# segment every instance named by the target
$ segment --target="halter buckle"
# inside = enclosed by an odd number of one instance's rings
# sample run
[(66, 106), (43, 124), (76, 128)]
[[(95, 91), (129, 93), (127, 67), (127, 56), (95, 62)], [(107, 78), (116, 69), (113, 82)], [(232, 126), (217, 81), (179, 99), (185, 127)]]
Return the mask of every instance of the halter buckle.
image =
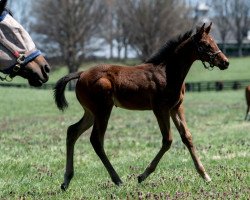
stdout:
[(19, 71), (21, 69), (21, 65), (20, 64), (16, 64), (13, 68), (13, 72), (15, 72), (15, 73)]
[(20, 64), (23, 64), (25, 61), (25, 54), (20, 54), (21, 55), (17, 58), (17, 62)]

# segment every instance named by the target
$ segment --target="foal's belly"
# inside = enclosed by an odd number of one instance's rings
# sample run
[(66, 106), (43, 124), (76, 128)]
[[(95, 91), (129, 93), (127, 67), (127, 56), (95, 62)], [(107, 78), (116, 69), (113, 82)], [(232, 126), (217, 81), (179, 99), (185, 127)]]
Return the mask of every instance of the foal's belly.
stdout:
[(151, 110), (153, 105), (153, 100), (152, 96), (149, 95), (139, 91), (137, 93), (123, 94), (117, 94), (112, 96), (113, 101), (115, 106), (118, 107), (119, 107), (132, 110)]

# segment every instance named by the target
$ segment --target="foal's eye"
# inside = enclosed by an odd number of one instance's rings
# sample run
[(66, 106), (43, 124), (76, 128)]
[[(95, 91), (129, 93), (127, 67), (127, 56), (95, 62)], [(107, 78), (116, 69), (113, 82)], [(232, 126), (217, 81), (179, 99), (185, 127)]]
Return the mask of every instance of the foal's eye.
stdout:
[(207, 49), (211, 49), (211, 46), (209, 44), (205, 44), (205, 48)]

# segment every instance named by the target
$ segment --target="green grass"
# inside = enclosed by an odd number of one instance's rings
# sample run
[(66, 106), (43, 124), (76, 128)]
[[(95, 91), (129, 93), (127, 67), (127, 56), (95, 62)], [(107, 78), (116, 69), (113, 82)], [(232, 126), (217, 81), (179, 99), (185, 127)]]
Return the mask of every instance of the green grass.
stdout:
[[(229, 58), (230, 64), (229, 68), (226, 70), (221, 71), (216, 66), (213, 71), (211, 71), (205, 70), (201, 62), (200, 61), (196, 61), (191, 68), (191, 69), (186, 79), (186, 82), (205, 81), (209, 81), (232, 80), (242, 80), (249, 79), (250, 81), (250, 57), (246, 57), (242, 58)], [(51, 72), (50, 77), (48, 83), (54, 83), (60, 78), (68, 73), (68, 71), (65, 66)], [(90, 62), (82, 64), (80, 70), (85, 70), (99, 63), (100, 63), (118, 64), (125, 65), (120, 63), (109, 61), (99, 61), (97, 62)], [(19, 77), (16, 77), (13, 81), (13, 83), (27, 83), (27, 81)], [(140, 62), (142, 61), (130, 60), (132, 61), (127, 61), (126, 65), (134, 65), (142, 63)], [(53, 70), (53, 66), (51, 66), (52, 68)]]
[(178, 133), (172, 124), (174, 139), (172, 147), (164, 156), (155, 172), (144, 182), (137, 184), (137, 175), (141, 173), (159, 150), (161, 143), (161, 138), (158, 126), (152, 112), (144, 111), (130, 111), (117, 108), (113, 109), (105, 140), (105, 149), (110, 160), (124, 182), (119, 188), (112, 183), (100, 160), (96, 155), (89, 141), (90, 130), (85, 133), (78, 141), (75, 148), (75, 175), (68, 190), (64, 192), (60, 191), (60, 184), (62, 183), (65, 164), (65, 140), (67, 126), (78, 121), (83, 114), (73, 92), (67, 92), (67, 98), (70, 103), (68, 110), (64, 113), (59, 112), (54, 105), (51, 91), (28, 89), (0, 88), (1, 103), (0, 122), (0, 199), (127, 199), (145, 199), (150, 196), (154, 199), (169, 196), (173, 199), (249, 199), (250, 187), (249, 171), (250, 123), (243, 120), (246, 108), (243, 91), (208, 92), (200, 93), (187, 93), (185, 101), (187, 122), (202, 161), (212, 179), (212, 183), (205, 183), (195, 171), (190, 155), (182, 143)]
[(211, 81), (232, 80), (245, 80), (245, 79), (249, 80), (250, 78), (250, 57), (245, 57), (241, 58), (229, 58), (229, 60), (230, 64), (228, 69), (226, 70), (220, 70), (216, 67), (213, 68), (215, 69), (211, 71), (205, 70), (201, 62), (202, 61), (196, 61), (191, 68), (186, 80), (187, 82), (202, 81)]

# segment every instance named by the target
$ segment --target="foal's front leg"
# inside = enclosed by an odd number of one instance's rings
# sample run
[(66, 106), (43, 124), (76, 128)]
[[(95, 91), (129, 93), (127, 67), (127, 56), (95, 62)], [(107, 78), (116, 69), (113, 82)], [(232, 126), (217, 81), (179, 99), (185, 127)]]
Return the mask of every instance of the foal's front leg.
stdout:
[(165, 153), (167, 151), (168, 151), (171, 145), (172, 141), (172, 136), (170, 128), (170, 117), (169, 110), (167, 109), (164, 110), (158, 109), (153, 111), (156, 117), (161, 131), (162, 137), (162, 144), (161, 148), (155, 157), (149, 165), (142, 174), (138, 176), (138, 182), (140, 183), (146, 179), (156, 168), (160, 160)]
[(184, 111), (184, 107), (182, 103), (181, 103), (171, 110), (171, 116), (179, 132), (183, 142), (187, 147), (190, 153), (197, 171), (206, 181), (211, 181), (211, 179), (207, 173), (206, 173), (205, 169), (202, 164), (197, 154), (197, 152), (192, 140), (192, 136), (189, 130), (188, 130), (185, 118)]

